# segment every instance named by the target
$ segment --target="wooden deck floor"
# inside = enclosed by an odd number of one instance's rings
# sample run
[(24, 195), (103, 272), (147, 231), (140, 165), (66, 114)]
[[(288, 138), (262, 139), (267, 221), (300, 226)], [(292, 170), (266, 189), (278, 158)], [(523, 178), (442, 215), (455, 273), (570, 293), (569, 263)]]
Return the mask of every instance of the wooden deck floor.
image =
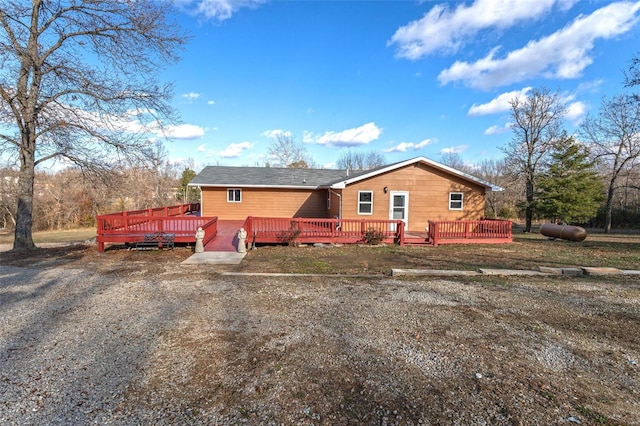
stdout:
[(244, 224), (244, 220), (218, 220), (217, 225), (217, 232), (216, 237), (205, 246), (205, 251), (212, 252), (233, 252), (237, 251), (237, 233)]

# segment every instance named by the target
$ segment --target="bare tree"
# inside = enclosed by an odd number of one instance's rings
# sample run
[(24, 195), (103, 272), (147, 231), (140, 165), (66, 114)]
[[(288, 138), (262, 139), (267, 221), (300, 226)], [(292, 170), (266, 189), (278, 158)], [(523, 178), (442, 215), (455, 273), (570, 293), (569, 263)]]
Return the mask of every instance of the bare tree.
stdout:
[[(169, 86), (156, 83), (160, 66), (177, 60), (176, 51), (186, 40), (174, 23), (169, 20), (167, 2), (103, 0), (84, 1), (32, 0), (29, 4), (22, 0), (0, 0), (0, 122), (7, 131), (0, 132), (0, 151), (8, 152), (19, 162), (18, 195), (14, 250), (34, 249), (32, 237), (33, 199), (35, 167), (44, 162), (58, 158), (80, 167), (85, 172), (106, 170), (121, 157), (144, 154), (139, 148), (147, 143), (146, 133), (159, 130), (163, 123), (172, 121), (173, 113), (168, 103), (171, 92)], [(138, 125), (138, 131), (131, 131), (132, 125)]]
[(460, 154), (453, 152), (448, 153), (442, 153), (440, 159), (440, 163), (441, 163), (447, 166), (463, 172), (470, 172), (471, 168), (466, 164)]
[(486, 206), (485, 213), (487, 217), (498, 217), (508, 219), (516, 216), (517, 206), (523, 199), (522, 182), (512, 176), (507, 165), (506, 159), (500, 159), (496, 160), (484, 160), (477, 164), (475, 169), (472, 174), (481, 179), (501, 187), (503, 191), (489, 191), (486, 195)]
[(608, 170), (607, 198), (605, 207), (606, 213), (604, 231), (609, 234), (611, 227), (614, 196), (617, 190), (626, 184), (620, 183), (623, 179), (632, 175), (638, 166), (637, 162), (640, 158), (640, 102), (635, 101), (631, 95), (622, 95), (603, 100), (597, 116), (587, 116), (581, 127), (581, 136), (590, 146), (592, 152), (599, 163)]
[(275, 159), (277, 164), (282, 167), (299, 168), (308, 168), (311, 162), (311, 160), (304, 143), (296, 141), (296, 138), (287, 133), (278, 133), (275, 138), (271, 143), (268, 149), (269, 157)]
[[(625, 86), (629, 87), (640, 86), (640, 54), (638, 54), (632, 58), (631, 63), (629, 70), (624, 72), (625, 78)], [(640, 102), (640, 95), (636, 94), (632, 94), (633, 98), (638, 102)]]
[(567, 108), (561, 101), (557, 93), (552, 93), (545, 89), (534, 89), (524, 98), (515, 98), (510, 101), (513, 137), (510, 143), (501, 149), (506, 155), (508, 164), (516, 177), (524, 176), (525, 188), (525, 232), (530, 232), (533, 218), (536, 180), (541, 168), (543, 168), (552, 148), (557, 141), (565, 137), (562, 128), (562, 122)]
[(354, 152), (350, 150), (347, 150), (339, 157), (336, 164), (339, 169), (360, 170), (369, 170), (386, 164), (386, 159), (382, 154), (376, 151), (360, 152)]

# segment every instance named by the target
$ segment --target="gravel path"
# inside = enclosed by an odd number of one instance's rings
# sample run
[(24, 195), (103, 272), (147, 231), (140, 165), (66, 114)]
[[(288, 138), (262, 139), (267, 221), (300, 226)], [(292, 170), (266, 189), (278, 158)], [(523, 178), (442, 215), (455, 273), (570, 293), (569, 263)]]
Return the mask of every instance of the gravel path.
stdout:
[(640, 415), (640, 280), (603, 282), (585, 278), (506, 282), (502, 279), (478, 281), (311, 278), (222, 277), (205, 269), (187, 270), (171, 265), (140, 265), (107, 273), (83, 269), (0, 267), (0, 424), (356, 424), (567, 424), (569, 416), (594, 425), (603, 418), (616, 424), (639, 424)]

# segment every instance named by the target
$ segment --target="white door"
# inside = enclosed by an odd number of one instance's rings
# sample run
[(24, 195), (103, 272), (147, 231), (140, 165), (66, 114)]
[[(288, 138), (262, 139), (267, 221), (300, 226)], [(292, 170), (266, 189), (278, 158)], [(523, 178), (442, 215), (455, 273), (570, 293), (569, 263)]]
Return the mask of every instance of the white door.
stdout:
[[(389, 220), (402, 220), (405, 225), (405, 231), (408, 227), (408, 219), (409, 197), (409, 192), (403, 191), (390, 191), (390, 192)], [(395, 231), (396, 226), (393, 223), (391, 226), (391, 230)]]

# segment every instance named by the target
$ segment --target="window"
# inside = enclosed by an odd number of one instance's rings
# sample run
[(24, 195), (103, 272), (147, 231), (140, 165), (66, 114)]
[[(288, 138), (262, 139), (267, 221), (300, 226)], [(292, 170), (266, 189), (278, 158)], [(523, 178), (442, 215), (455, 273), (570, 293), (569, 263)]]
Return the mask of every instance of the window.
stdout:
[(241, 202), (242, 200), (241, 193), (241, 189), (228, 189), (227, 192), (227, 201), (230, 202)]
[(373, 191), (358, 191), (358, 214), (367, 215), (371, 215), (373, 212)]
[(449, 193), (449, 209), (452, 210), (462, 210), (463, 208), (463, 193), (459, 192), (453, 192)]

